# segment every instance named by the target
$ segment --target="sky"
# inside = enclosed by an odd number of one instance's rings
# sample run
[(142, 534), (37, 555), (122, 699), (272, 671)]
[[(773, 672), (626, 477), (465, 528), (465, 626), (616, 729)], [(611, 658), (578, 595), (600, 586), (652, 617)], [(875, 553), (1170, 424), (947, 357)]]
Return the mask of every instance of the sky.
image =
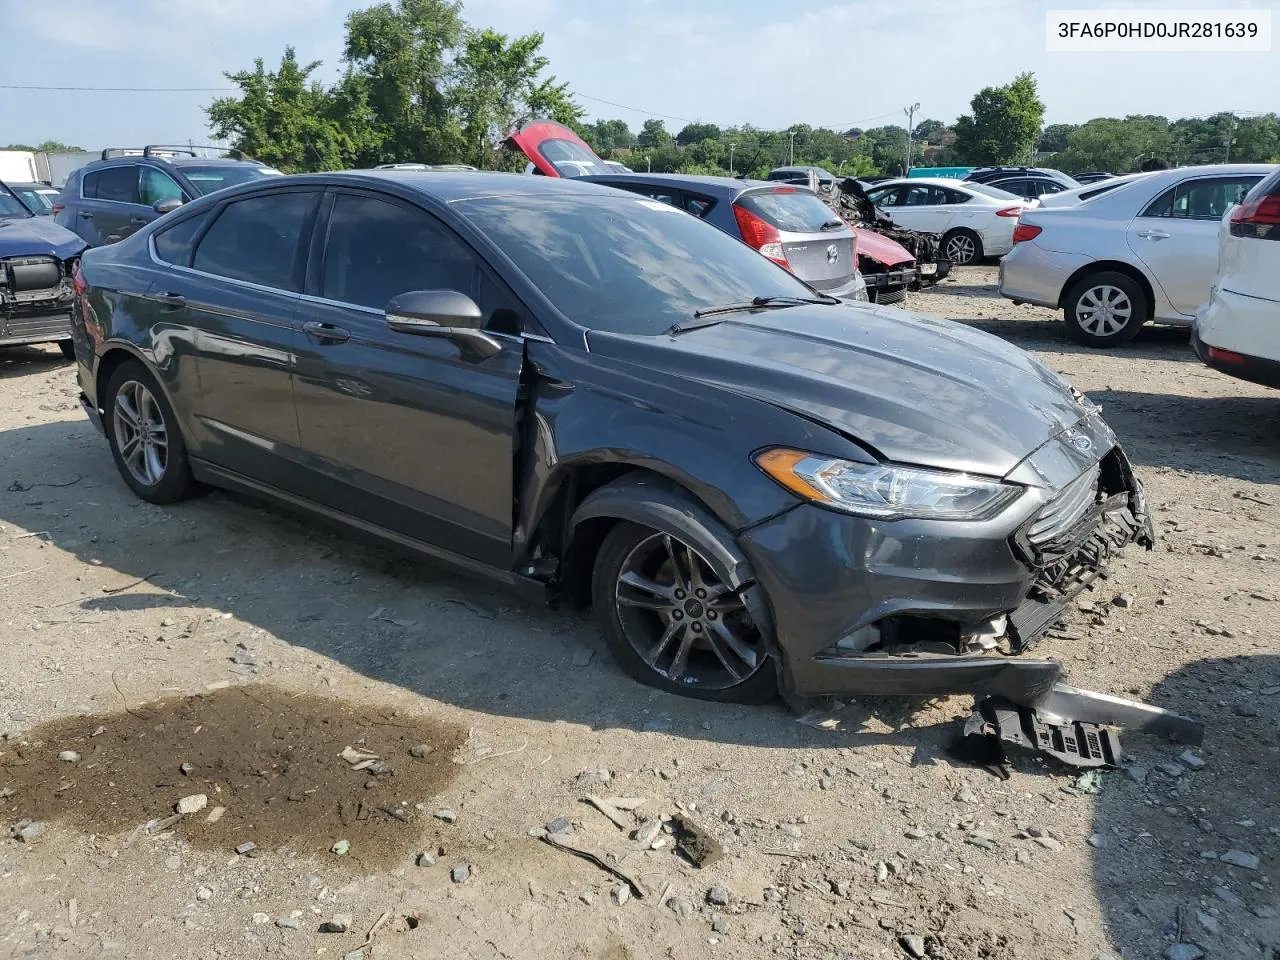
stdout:
[[(568, 83), (591, 118), (623, 118), (636, 130), (648, 117), (659, 116), (673, 132), (689, 120), (779, 128), (798, 123), (839, 128), (905, 124), (904, 107), (919, 102), (917, 117), (954, 121), (981, 87), (1006, 83), (1023, 70), (1036, 73), (1048, 124), (1135, 113), (1193, 117), (1228, 109), (1244, 113), (1279, 110), (1280, 53), (1046, 53), (1045, 12), (1050, 9), (1267, 9), (1263, 4), (1224, 2), (1088, 3), (1077, 0), (818, 0), (811, 5), (755, 0), (467, 0), (462, 13), (469, 24), (515, 34), (542, 31), (553, 74)], [(58, 0), (56, 14), (35, 0), (0, 0), (7, 52), (0, 60), (0, 143), (57, 140), (90, 148), (209, 140), (203, 109), (217, 92), (139, 92), (22, 90), (12, 86), (226, 88), (223, 72), (249, 68), (258, 56), (274, 67), (287, 43), (296, 47), (300, 61), (323, 60), (319, 76), (327, 80), (339, 74), (344, 16), (374, 0)]]

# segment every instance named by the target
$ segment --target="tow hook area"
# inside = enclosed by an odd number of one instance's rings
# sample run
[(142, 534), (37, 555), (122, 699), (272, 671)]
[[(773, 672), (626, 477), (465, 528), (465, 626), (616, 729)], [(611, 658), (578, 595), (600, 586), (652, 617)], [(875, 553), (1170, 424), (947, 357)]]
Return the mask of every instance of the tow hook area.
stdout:
[(1118, 766), (1121, 753), (1119, 736), (1122, 729), (1159, 736), (1177, 743), (1200, 746), (1205, 730), (1200, 722), (1151, 705), (1056, 683), (1043, 695), (1026, 704), (1001, 696), (988, 696), (977, 703), (952, 751), (957, 758), (985, 765), (1007, 763), (1010, 754), (1043, 753), (1071, 766), (1089, 768)]

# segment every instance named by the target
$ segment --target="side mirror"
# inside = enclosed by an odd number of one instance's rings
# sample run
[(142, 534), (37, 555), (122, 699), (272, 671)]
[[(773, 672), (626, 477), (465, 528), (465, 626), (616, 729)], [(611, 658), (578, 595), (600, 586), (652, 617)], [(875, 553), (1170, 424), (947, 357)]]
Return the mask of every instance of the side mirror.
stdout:
[(465, 354), (473, 359), (484, 360), (501, 352), (501, 343), (482, 330), (483, 317), (480, 309), (470, 297), (455, 290), (421, 290), (407, 292), (392, 299), (385, 309), (387, 324), (392, 330), (407, 334), (448, 339), (456, 343)]
[(176, 198), (171, 198), (158, 201), (152, 205), (152, 209), (157, 213), (163, 215), (173, 211), (183, 205), (183, 201)]

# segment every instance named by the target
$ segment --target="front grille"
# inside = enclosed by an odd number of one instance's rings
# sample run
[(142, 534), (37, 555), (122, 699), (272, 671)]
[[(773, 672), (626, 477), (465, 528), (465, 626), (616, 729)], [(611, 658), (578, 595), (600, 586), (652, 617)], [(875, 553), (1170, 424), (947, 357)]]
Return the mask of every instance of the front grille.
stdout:
[(1071, 532), (1090, 512), (1090, 508), (1097, 503), (1101, 468), (1096, 463), (1092, 468), (1068, 484), (1040, 511), (1027, 530), (1026, 537), (1034, 547), (1041, 548)]
[(877, 292), (875, 303), (882, 305), (892, 305), (904, 302), (907, 298), (907, 288), (905, 286), (891, 290), (881, 290)]

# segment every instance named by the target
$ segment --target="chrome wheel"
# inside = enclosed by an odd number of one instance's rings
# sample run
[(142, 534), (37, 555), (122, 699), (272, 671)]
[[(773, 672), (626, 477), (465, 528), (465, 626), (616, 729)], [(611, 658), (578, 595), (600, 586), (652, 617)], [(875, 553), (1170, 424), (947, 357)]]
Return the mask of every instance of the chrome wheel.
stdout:
[(1078, 299), (1075, 310), (1076, 320), (1081, 329), (1088, 333), (1101, 337), (1111, 336), (1123, 330), (1133, 318), (1133, 305), (1128, 295), (1118, 287), (1109, 285), (1100, 285), (1087, 289)]
[(951, 263), (959, 265), (967, 265), (975, 259), (977, 249), (973, 238), (966, 234), (956, 234), (947, 241), (944, 251), (944, 255)]
[(153, 395), (145, 385), (135, 380), (128, 380), (116, 391), (113, 412), (113, 425), (115, 438), (122, 462), (135, 480), (145, 486), (155, 486), (163, 480), (168, 466), (169, 448), (166, 424), (162, 413)]
[(667, 534), (656, 533), (634, 546), (623, 560), (615, 586), (615, 601), (619, 619), (628, 643), (651, 670), (670, 681), (710, 689), (725, 689), (751, 678), (765, 660), (760, 634), (739, 596), (715, 575), (710, 565), (697, 551)]

